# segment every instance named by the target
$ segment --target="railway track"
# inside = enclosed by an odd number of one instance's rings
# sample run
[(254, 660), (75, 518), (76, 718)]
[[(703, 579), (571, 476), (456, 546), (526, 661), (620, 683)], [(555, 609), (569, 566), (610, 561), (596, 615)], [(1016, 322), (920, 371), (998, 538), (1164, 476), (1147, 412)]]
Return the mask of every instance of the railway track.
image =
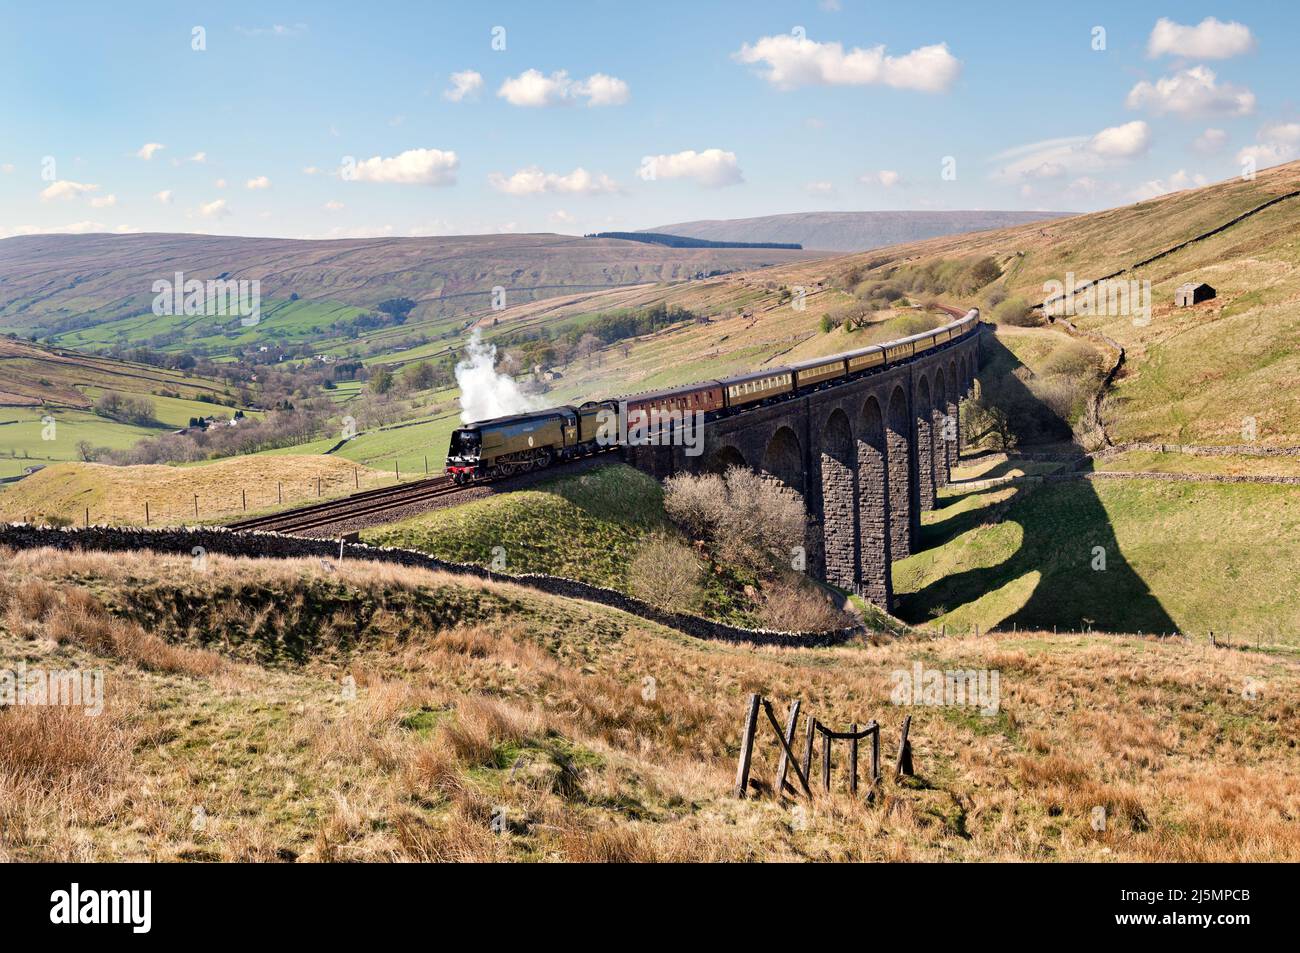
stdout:
[(580, 472), (606, 460), (607, 454), (597, 455), (493, 480), (456, 484), (446, 476), (420, 480), (412, 483), (363, 491), (341, 498), (226, 524), (229, 529), (237, 531), (263, 531), (321, 537), (337, 536), (454, 503), (468, 502), (511, 489), (520, 489), (550, 477)]
[(287, 533), (300, 533), (325, 529), (421, 503), (467, 489), (453, 483), (449, 478), (439, 477), (408, 484), (365, 491), (339, 499), (236, 522), (228, 525), (233, 530), (260, 530)]

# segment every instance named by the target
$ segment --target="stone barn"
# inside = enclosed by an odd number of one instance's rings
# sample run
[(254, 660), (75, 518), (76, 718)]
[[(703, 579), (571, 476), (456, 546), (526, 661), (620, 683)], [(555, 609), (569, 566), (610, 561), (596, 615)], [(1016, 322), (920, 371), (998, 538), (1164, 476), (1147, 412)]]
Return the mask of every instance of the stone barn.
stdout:
[(1216, 290), (1206, 283), (1192, 283), (1188, 282), (1178, 287), (1175, 294), (1175, 307), (1188, 307), (1216, 297)]

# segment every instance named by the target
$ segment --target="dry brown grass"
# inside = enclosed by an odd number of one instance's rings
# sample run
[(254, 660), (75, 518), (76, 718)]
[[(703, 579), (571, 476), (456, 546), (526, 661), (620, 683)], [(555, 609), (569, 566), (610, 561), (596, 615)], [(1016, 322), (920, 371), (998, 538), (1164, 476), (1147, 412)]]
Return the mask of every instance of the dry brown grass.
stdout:
[[(261, 638), (294, 632), (294, 600), (324, 581), (390, 601), (388, 621), (365, 627), (355, 647), (267, 667), (229, 663), (216, 674), (143, 668), (128, 656), (106, 656), (115, 698), (148, 701), (116, 712), (75, 745), (66, 726), (0, 712), (5, 792), (28, 792), (5, 800), (6, 851), (18, 858), (184, 859), (673, 861), (678, 860), (1300, 860), (1300, 769), (1293, 744), (1300, 721), (1300, 671), (1294, 658), (1129, 637), (1011, 637), (893, 642), (825, 650), (755, 649), (698, 642), (618, 614), (500, 585), (455, 583), (431, 573), (353, 564), (329, 571), (309, 561), (259, 562), (212, 559), (204, 587), (235, 592), (265, 617)], [(848, 797), (842, 758), (834, 766), (834, 795), (779, 804), (769, 796), (738, 803), (730, 795), (744, 696), (760, 690), (782, 708), (794, 696), (828, 725), (881, 720), (888, 763), (904, 712), (890, 706), (891, 674), (918, 660), (930, 668), (993, 668), (1001, 677), (1001, 712), (988, 719), (969, 709), (911, 707), (918, 778), (901, 786), (887, 781), (872, 803)], [(71, 660), (97, 658), (94, 638), (53, 642), (43, 631), (49, 620), (98, 610), (74, 592), (94, 586), (100, 606), (120, 607), (124, 585), (162, 602), (187, 588), (188, 559), (16, 553), (1, 573), (8, 606), (0, 642), (4, 657), (43, 650)], [(756, 751), (755, 779), (769, 783), (777, 746), (765, 731)], [(412, 625), (397, 607), (418, 604), (442, 625)], [(14, 628), (18, 603), (43, 613), (38, 627)], [(66, 760), (79, 782), (62, 793), (50, 782)], [(498, 607), (487, 617), (454, 613), (486, 604)], [(165, 628), (156, 637), (187, 640), (189, 629)], [(1091, 824), (1097, 807), (1107, 811), (1104, 831)], [(1248, 678), (1262, 686), (1251, 698), (1241, 689)]]
[(222, 659), (215, 653), (173, 645), (133, 623), (114, 617), (94, 594), (82, 588), (57, 588), (39, 579), (27, 579), (8, 589), (0, 581), (0, 606), (10, 631), (33, 637), (41, 635), (60, 644), (74, 644), (97, 654), (119, 659), (151, 671), (211, 675), (222, 667)]

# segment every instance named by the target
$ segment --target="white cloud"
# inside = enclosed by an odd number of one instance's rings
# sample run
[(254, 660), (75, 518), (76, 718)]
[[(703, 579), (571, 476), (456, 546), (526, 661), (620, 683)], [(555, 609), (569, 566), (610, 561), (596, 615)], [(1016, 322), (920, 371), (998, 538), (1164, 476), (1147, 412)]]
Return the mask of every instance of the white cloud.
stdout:
[(202, 151), (199, 151), (190, 156), (187, 161), (200, 164), (205, 163), (207, 158), (206, 153)]
[(343, 203), (336, 200), (330, 200), (324, 204), (323, 208), (328, 211), (333, 212), (342, 210), (345, 207)]
[(894, 170), (878, 170), (880, 171), (866, 173), (858, 178), (861, 183), (871, 185), (879, 185), (886, 188), (891, 188), (900, 184), (902, 180), (901, 174)]
[(411, 149), (389, 158), (375, 156), (357, 163), (351, 176), (344, 169), (344, 177), (367, 182), (439, 186), (455, 184), (459, 161), (455, 152), (435, 149)]
[(206, 218), (213, 218), (224, 217), (232, 214), (225, 199), (218, 199), (211, 202), (200, 205), (199, 210), (199, 214)]
[(743, 178), (735, 153), (714, 148), (699, 152), (688, 150), (677, 153), (643, 157), (637, 173), (642, 180), (689, 178), (706, 187), (715, 188), (741, 183)]
[(1244, 147), (1237, 154), (1238, 164), (1252, 163), (1255, 168), (1265, 168), (1295, 159), (1300, 152), (1300, 123), (1274, 123), (1262, 127), (1257, 136), (1257, 144)]
[(586, 80), (572, 80), (565, 70), (554, 71), (548, 76), (535, 69), (528, 69), (516, 77), (506, 79), (496, 94), (512, 105), (524, 107), (543, 107), (570, 104), (585, 98), (588, 106), (622, 105), (629, 99), (629, 87), (623, 80), (601, 73), (594, 74)]
[(310, 237), (325, 239), (356, 239), (389, 237), (396, 234), (396, 229), (389, 223), (384, 225), (336, 226), (331, 228), (324, 233)]
[(1206, 177), (1200, 174), (1189, 174), (1186, 170), (1180, 169), (1174, 173), (1167, 179), (1158, 179), (1147, 181), (1132, 191), (1128, 197), (1136, 201), (1143, 201), (1173, 192), (1195, 187), (1200, 187), (1208, 184)]
[(618, 78), (597, 72), (576, 87), (578, 93), (588, 98), (587, 105), (591, 107), (621, 105), (628, 101), (630, 94), (629, 86), (626, 82)]
[(1259, 136), (1261, 140), (1286, 143), (1293, 145), (1300, 144), (1300, 123), (1275, 123), (1264, 126), (1260, 131)]
[(90, 200), (90, 205), (94, 208), (108, 208), (116, 206), (117, 202), (117, 197), (113, 194), (108, 194), (110, 195), (93, 197)]
[(1159, 79), (1154, 84), (1145, 80), (1136, 84), (1128, 94), (1126, 105), (1132, 109), (1145, 108), (1158, 115), (1173, 114), (1185, 117), (1212, 115), (1239, 116), (1252, 114), (1257, 97), (1248, 89), (1227, 83), (1219, 84), (1215, 72), (1204, 66), (1197, 66)]
[(1195, 26), (1182, 25), (1163, 17), (1158, 20), (1148, 40), (1148, 56), (1153, 57), (1168, 55), (1202, 59), (1216, 59), (1227, 58), (1251, 51), (1255, 46), (1255, 39), (1247, 26), (1235, 21), (1225, 23), (1210, 15)]
[(322, 174), (323, 170), (315, 166), (307, 166), (302, 169), (302, 172), (307, 175), (313, 175)]
[(222, 189), (226, 188), (228, 183), (224, 178), (217, 178), (214, 183), (215, 187)]
[(949, 51), (946, 43), (921, 47), (901, 56), (888, 56), (883, 44), (868, 49), (854, 48), (846, 53), (839, 42), (816, 42), (802, 35), (776, 34), (743, 46), (734, 56), (740, 63), (765, 65), (764, 78), (777, 88), (788, 89), (805, 85), (870, 85), (881, 84), (896, 88), (933, 92), (947, 91), (959, 75), (962, 65)]
[(95, 184), (88, 184), (67, 180), (57, 180), (41, 191), (40, 198), (45, 201), (56, 200), (68, 200), (90, 192), (97, 191), (100, 187)]
[(507, 177), (500, 173), (491, 173), (488, 178), (489, 184), (497, 191), (513, 195), (531, 195), (547, 193), (565, 193), (589, 195), (618, 192), (620, 187), (605, 174), (593, 175), (580, 167), (565, 175), (545, 172), (537, 166), (530, 166)]
[(166, 148), (163, 144), (151, 142), (145, 144), (137, 151), (136, 156), (139, 158), (147, 161), (152, 159), (156, 153)]
[(174, 200), (174, 192), (171, 190), (163, 190), (156, 193), (153, 197), (162, 204), (171, 204)]
[(1130, 158), (1145, 153), (1150, 143), (1150, 134), (1148, 124), (1140, 120), (1104, 129), (1092, 137), (1087, 147), (1097, 155), (1109, 158)]
[(475, 70), (466, 70), (450, 74), (452, 86), (443, 92), (443, 98), (452, 102), (460, 102), (468, 96), (475, 96), (483, 85), (483, 76)]
[(995, 155), (993, 159), (1004, 163), (992, 174), (995, 180), (1010, 183), (1021, 183), (1034, 180), (1048, 180), (1093, 173), (1144, 154), (1150, 145), (1150, 129), (1144, 121), (1135, 121), (1118, 126), (1106, 128), (1091, 136), (1073, 136), (1050, 139), (1015, 147)]
[(1071, 197), (1090, 198), (1104, 190), (1105, 186), (1099, 181), (1088, 176), (1082, 176), (1069, 184), (1064, 190), (1064, 194)]
[(808, 194), (818, 196), (827, 196), (835, 193), (835, 188), (833, 183), (828, 181), (815, 181), (807, 183), (804, 188)]
[(267, 27), (260, 27), (248, 28), (241, 26), (235, 26), (236, 31), (247, 36), (263, 36), (288, 37), (300, 35), (306, 32), (309, 27), (304, 23), (296, 23), (294, 24), (277, 24)]
[(0, 172), (3, 172), (5, 174), (12, 174), (15, 170), (15, 165), (11, 163), (5, 163), (0, 166)]
[(1225, 130), (1217, 128), (1208, 128), (1192, 143), (1195, 151), (1205, 154), (1212, 154), (1218, 152), (1227, 144), (1228, 136)]
[(246, 187), (251, 190), (262, 190), (271, 188), (271, 180), (265, 176), (258, 176), (247, 181)]

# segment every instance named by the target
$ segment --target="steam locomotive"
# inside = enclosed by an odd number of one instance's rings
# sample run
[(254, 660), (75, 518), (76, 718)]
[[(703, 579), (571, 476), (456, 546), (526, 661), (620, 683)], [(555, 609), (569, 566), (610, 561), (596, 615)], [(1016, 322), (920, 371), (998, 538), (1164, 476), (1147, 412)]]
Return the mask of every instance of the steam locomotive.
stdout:
[(663, 420), (680, 420), (682, 415), (700, 411), (707, 420), (797, 396), (880, 371), (972, 334), (979, 323), (979, 309), (971, 309), (956, 321), (943, 327), (891, 342), (766, 370), (645, 393), (479, 421), (453, 431), (445, 471), (457, 484), (545, 468), (551, 464), (612, 449), (630, 433), (648, 433)]

